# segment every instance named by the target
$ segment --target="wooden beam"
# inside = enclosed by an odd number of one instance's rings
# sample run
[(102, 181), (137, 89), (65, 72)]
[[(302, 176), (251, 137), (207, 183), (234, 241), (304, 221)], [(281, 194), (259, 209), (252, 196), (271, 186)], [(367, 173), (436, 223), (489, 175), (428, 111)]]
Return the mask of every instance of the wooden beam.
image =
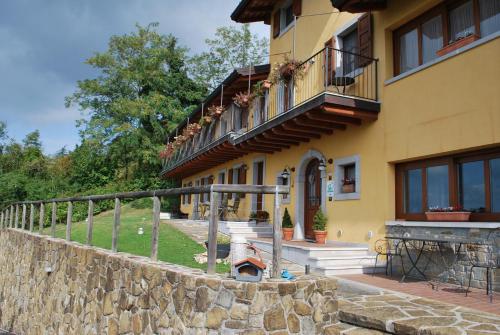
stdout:
[(306, 111), (305, 116), (312, 120), (322, 122), (332, 123), (336, 124), (353, 125), (359, 125), (361, 124), (361, 120), (350, 117), (330, 115), (320, 111), (317, 113), (311, 112), (307, 112)]
[(274, 197), (274, 207), (273, 230), (273, 257), (272, 278), (280, 278), (281, 276), (282, 247), (282, 240), (281, 217), (281, 196), (279, 192), (277, 187)]
[(258, 144), (263, 144), (277, 146), (282, 148), (289, 149), (290, 147), (290, 145), (278, 141), (268, 140), (264, 139), (258, 136), (257, 136), (252, 140)]
[(299, 140), (305, 142), (309, 142), (310, 138), (309, 137), (304, 135), (304, 134), (292, 132), (274, 128), (275, 129), (271, 129), (272, 132), (276, 134), (285, 138), (291, 138)]
[(344, 116), (351, 117), (363, 120), (372, 121), (374, 121), (378, 119), (378, 114), (368, 112), (359, 110), (353, 110), (344, 108), (340, 108), (327, 106), (322, 106), (321, 108), (323, 112), (334, 115)]
[(301, 129), (301, 127), (293, 126), (289, 124), (283, 124), (281, 125), (284, 130), (288, 132), (293, 132), (296, 134), (301, 134), (306, 136), (309, 137), (317, 138), (317, 139), (321, 138), (321, 132), (317, 131), (313, 131)]
[(92, 245), (93, 229), (93, 218), (94, 204), (93, 200), (89, 200), (88, 203), (88, 211), (87, 234), (87, 245)]
[(112, 251), (117, 253), (118, 249), (118, 241), (120, 224), (121, 214), (121, 203), (119, 198), (115, 198), (115, 204), (113, 220), (112, 241)]
[(246, 146), (248, 148), (256, 152), (261, 152), (260, 150), (266, 151), (268, 153), (273, 153), (276, 151), (281, 151), (281, 149), (279, 148), (274, 148), (272, 147), (259, 145), (248, 143), (248, 141), (244, 143), (241, 143)]
[(56, 237), (56, 233), (57, 209), (57, 204), (56, 202), (52, 202), (52, 208), (51, 227), (51, 235), (52, 237)]
[(261, 142), (254, 138), (247, 141), (250, 145), (254, 145), (265, 148), (278, 149), (290, 148), (289, 147), (289, 146), (277, 143)]
[(258, 152), (267, 153), (271, 154), (275, 152), (271, 150), (266, 148), (266, 149), (257, 148), (253, 147), (253, 148), (248, 147), (248, 145), (244, 143), (242, 143), (238, 145), (238, 147), (244, 149), (242, 150), (247, 150), (250, 152)]
[(159, 197), (155, 195), (153, 198), (153, 218), (151, 247), (151, 258), (154, 262), (158, 260), (158, 242), (159, 234), (160, 216), (161, 202)]
[(331, 127), (326, 127), (323, 125), (316, 127), (304, 122), (302, 122), (296, 119), (293, 119), (292, 122), (288, 123), (287, 125), (292, 127), (299, 131), (317, 133), (327, 134), (329, 135), (333, 134), (333, 129), (332, 131)]
[(33, 232), (34, 228), (35, 210), (35, 205), (33, 204), (30, 205), (30, 209), (29, 230), (31, 232)]
[(298, 122), (302, 122), (307, 125), (310, 126), (317, 127), (315, 128), (330, 129), (344, 130), (347, 128), (346, 125), (337, 123), (331, 123), (313, 120), (309, 118), (306, 116), (302, 116), (297, 119), (293, 121), (297, 120), (296, 123)]
[(73, 203), (70, 201), (68, 202), (67, 213), (67, 223), (66, 232), (66, 239), (67, 241), (71, 241), (72, 222)]
[(209, 226), (208, 239), (207, 262), (207, 274), (211, 275), (215, 274), (216, 268), (217, 241), (218, 225), (218, 193), (211, 191), (210, 194), (210, 201)]
[(269, 140), (274, 141), (278, 141), (281, 143), (285, 143), (291, 145), (299, 145), (300, 143), (301, 142), (297, 140), (285, 139), (281, 136), (277, 135), (267, 132), (266, 132), (259, 135), (257, 136), (261, 136)]

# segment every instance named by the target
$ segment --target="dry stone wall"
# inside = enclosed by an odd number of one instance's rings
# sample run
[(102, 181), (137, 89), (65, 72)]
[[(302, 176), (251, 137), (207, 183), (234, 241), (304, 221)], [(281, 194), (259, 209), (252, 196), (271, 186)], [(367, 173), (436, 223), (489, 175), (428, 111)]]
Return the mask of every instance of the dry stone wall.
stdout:
[(153, 262), (146, 258), (112, 252), (12, 229), (0, 230), (0, 328), (10, 330), (18, 334), (243, 334), (252, 335), (300, 333), (305, 334), (322, 333), (324, 328), (337, 322), (336, 280), (322, 277), (302, 277), (292, 282), (268, 281), (257, 283), (243, 283), (219, 276), (208, 276), (201, 271), (159, 262)]

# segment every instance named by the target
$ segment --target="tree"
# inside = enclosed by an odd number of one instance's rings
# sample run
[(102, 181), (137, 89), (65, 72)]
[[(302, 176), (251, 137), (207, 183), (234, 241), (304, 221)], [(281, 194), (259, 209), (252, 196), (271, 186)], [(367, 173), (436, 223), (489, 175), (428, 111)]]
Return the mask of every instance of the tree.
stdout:
[[(0, 156), (3, 152), (3, 149), (5, 145), (5, 141), (6, 141), (8, 137), (7, 134), (7, 126), (5, 122), (1, 121), (0, 122)], [(1, 173), (1, 169), (0, 171)]]
[(252, 34), (249, 28), (249, 24), (244, 24), (239, 28), (231, 26), (225, 27), (221, 27), (216, 30), (215, 38), (205, 40), (209, 50), (193, 57), (190, 62), (191, 66), (191, 74), (196, 81), (201, 83), (211, 90), (215, 89), (234, 69), (248, 66), (261, 64), (266, 62), (268, 53), (268, 38), (259, 38), (256, 34)]
[(160, 35), (156, 30), (157, 24), (151, 24), (145, 27), (137, 25), (137, 31), (127, 35), (111, 37), (108, 50), (102, 53), (97, 53), (85, 62), (101, 72), (98, 77), (78, 82), (78, 90), (72, 95), (66, 98), (67, 107), (77, 104), (81, 110), (90, 113), (90, 119), (80, 121), (81, 133), (84, 140), (106, 148), (105, 153), (116, 169), (116, 176), (125, 179), (148, 177), (156, 178), (160, 170), (160, 162), (158, 154), (168, 134), (203, 97), (206, 91), (201, 84), (197, 83), (188, 77), (186, 64), (187, 58), (187, 49), (178, 46), (178, 40), (171, 35)]

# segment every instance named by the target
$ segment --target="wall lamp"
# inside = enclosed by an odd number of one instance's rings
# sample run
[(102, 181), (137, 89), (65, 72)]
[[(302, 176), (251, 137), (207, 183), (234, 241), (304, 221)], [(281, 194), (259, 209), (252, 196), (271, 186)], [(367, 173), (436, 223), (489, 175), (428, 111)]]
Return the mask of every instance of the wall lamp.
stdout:
[[(326, 164), (324, 160), (322, 159), (321, 158), (318, 169), (321, 171), (325, 171), (326, 169)], [(327, 162), (331, 165), (333, 163), (333, 159), (329, 158)]]
[[(281, 174), (282, 179), (287, 181), (289, 180), (293, 181), (293, 179), (291, 177), (292, 172), (295, 172), (295, 167), (291, 167), (291, 169), (289, 166), (285, 166), (285, 167), (282, 173)], [(291, 187), (293, 187), (293, 184), (291, 183), (289, 183)]]

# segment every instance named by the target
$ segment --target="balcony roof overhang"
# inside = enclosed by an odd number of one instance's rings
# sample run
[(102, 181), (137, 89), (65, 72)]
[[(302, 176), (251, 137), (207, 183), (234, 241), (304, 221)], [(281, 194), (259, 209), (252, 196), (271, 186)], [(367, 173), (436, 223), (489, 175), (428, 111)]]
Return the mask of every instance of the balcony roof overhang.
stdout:
[(192, 122), (200, 118), (201, 118), (202, 106), (204, 105), (205, 110), (213, 104), (219, 105), (221, 101), (221, 93), (222, 95), (222, 104), (225, 105), (232, 103), (232, 99), (236, 93), (242, 92), (246, 92), (248, 87), (249, 77), (250, 74), (250, 84), (252, 85), (259, 81), (267, 78), (270, 71), (270, 64), (265, 64), (263, 65), (257, 65), (249, 67), (241, 68), (235, 70), (209, 95), (205, 99), (202, 104), (198, 105), (190, 114), (187, 118), (180, 123), (168, 136), (172, 138), (176, 135), (176, 131), (180, 133), (183, 128), (187, 125), (188, 119)]
[(270, 120), (239, 136), (232, 134), (225, 135), (205, 148), (184, 159), (161, 174), (165, 178), (184, 178), (243, 156), (249, 153), (257, 152), (270, 154), (281, 151), (311, 140), (320, 138), (324, 135), (330, 135), (337, 131), (344, 131), (349, 126), (358, 126), (365, 121), (376, 121), (380, 110), (379, 102), (327, 93), (322, 93), (308, 101)]
[(236, 22), (240, 23), (263, 22), (266, 24), (270, 24), (271, 18), (271, 14), (275, 4), (279, 2), (276, 0), (241, 0), (236, 8), (231, 15), (231, 19)]
[(387, 0), (331, 0), (332, 6), (336, 8), (341, 12), (360, 13), (377, 10), (381, 10), (387, 8)]

